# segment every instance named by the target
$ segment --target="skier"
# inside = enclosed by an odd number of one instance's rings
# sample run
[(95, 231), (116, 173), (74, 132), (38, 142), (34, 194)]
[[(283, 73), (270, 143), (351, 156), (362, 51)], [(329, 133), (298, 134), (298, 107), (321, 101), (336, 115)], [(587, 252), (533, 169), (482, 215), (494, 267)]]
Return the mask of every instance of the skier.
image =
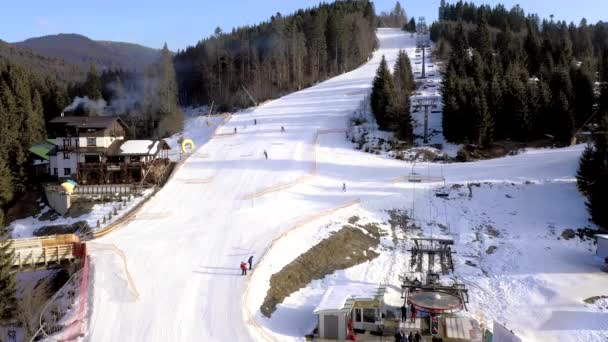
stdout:
[(342, 185), (342, 191), (345, 192), (346, 192), (346, 185), (344, 182)]
[(257, 119), (254, 119), (254, 125), (257, 125)]
[(237, 132), (237, 128), (235, 126), (234, 130), (234, 134), (238, 133)]
[(245, 275), (247, 275), (247, 263), (243, 262), (241, 262), (240, 266), (242, 273), (243, 277)]
[(401, 321), (406, 321), (407, 315), (407, 309), (405, 305), (405, 303), (404, 303), (401, 308)]
[(267, 158), (268, 160), (268, 154), (266, 150), (264, 150), (264, 152), (263, 152), (266, 160)]
[(249, 270), (252, 270), (253, 258), (253, 256), (250, 256), (248, 260), (249, 268)]
[(281, 126), (281, 132), (285, 132), (285, 130), (284, 126)]
[(422, 338), (422, 337), (419, 332), (420, 331), (417, 331), (414, 337), (414, 341), (417, 342), (421, 342)]

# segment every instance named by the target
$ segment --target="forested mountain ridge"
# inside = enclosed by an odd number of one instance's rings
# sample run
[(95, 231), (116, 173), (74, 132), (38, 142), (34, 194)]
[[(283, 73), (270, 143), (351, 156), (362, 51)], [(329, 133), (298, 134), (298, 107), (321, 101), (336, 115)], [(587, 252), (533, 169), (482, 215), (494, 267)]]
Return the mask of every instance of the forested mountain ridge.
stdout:
[(181, 104), (205, 104), (213, 102), (225, 109), (248, 106), (252, 104), (243, 87), (259, 102), (299, 89), (330, 77), (353, 69), (367, 60), (376, 45), (375, 31), (376, 19), (373, 4), (369, 1), (348, 0), (322, 5), (285, 16), (278, 14), (258, 25), (236, 28), (229, 33), (224, 33), (218, 28), (213, 36), (200, 41), (197, 45), (178, 52), (174, 60), (178, 82)]
[(85, 74), (85, 69), (61, 59), (50, 57), (39, 54), (28, 48), (22, 47), (12, 44), (0, 40), (0, 58), (4, 58), (8, 62), (20, 65), (39, 75), (45, 75), (63, 84), (83, 81)]
[(14, 43), (15, 46), (24, 47), (44, 56), (61, 59), (84, 68), (88, 68), (91, 64), (95, 64), (99, 70), (112, 69), (122, 69), (142, 71), (146, 66), (151, 64), (159, 58), (160, 54), (160, 50), (146, 47), (136, 44), (119, 42), (103, 41), (96, 41), (84, 36), (76, 34), (59, 34), (33, 38), (20, 42)]

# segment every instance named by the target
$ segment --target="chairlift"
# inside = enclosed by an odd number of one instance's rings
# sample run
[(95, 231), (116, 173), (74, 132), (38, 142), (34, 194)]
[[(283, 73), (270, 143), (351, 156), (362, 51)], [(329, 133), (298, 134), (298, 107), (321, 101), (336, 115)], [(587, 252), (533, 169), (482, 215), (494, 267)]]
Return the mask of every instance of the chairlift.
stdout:
[(446, 190), (445, 192), (446, 187), (446, 183), (443, 171), (443, 164), (441, 164), (441, 176), (443, 180), (444, 184), (442, 190), (435, 193), (435, 196), (439, 198), (445, 198), (449, 197), (449, 194)]

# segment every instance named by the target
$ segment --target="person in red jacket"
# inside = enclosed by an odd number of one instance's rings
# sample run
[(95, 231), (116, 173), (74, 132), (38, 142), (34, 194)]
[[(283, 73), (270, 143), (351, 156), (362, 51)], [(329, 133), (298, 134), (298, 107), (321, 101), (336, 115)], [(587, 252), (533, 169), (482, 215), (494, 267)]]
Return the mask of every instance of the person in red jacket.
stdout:
[(246, 275), (247, 273), (247, 263), (243, 262), (241, 262), (240, 267), (242, 271), (242, 275)]
[(410, 304), (411, 320), (411, 322), (414, 322), (416, 317), (416, 309), (413, 304)]

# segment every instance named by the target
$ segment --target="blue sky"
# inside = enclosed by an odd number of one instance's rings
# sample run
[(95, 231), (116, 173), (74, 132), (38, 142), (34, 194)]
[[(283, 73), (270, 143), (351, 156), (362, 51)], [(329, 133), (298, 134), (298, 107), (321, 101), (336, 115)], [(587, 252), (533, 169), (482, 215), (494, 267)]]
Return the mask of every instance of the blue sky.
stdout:
[[(112, 40), (138, 43), (147, 46), (160, 48), (164, 42), (168, 43), (170, 49), (174, 51), (196, 43), (200, 39), (211, 34), (217, 25), (228, 32), (232, 27), (257, 23), (266, 19), (277, 12), (287, 14), (303, 7), (310, 7), (318, 4), (319, 0), (165, 0), (108, 0), (86, 4), (82, 1), (70, 0), (23, 0), (21, 1), (7, 1), (2, 7), (2, 13), (0, 21), (0, 39), (10, 42), (20, 41), (32, 37), (60, 33), (79, 33), (97, 40)], [(589, 21), (608, 20), (608, 0), (527, 0), (523, 1), (507, 0), (479, 0), (474, 2), (494, 5), (500, 2), (510, 7), (518, 3), (528, 12), (538, 13), (542, 18), (554, 14), (556, 19), (579, 22), (584, 16)], [(408, 16), (425, 16), (429, 23), (437, 18), (437, 10), (440, 0), (402, 0), (401, 3), (406, 9)], [(376, 11), (387, 10), (395, 5), (395, 0), (375, 0)]]

